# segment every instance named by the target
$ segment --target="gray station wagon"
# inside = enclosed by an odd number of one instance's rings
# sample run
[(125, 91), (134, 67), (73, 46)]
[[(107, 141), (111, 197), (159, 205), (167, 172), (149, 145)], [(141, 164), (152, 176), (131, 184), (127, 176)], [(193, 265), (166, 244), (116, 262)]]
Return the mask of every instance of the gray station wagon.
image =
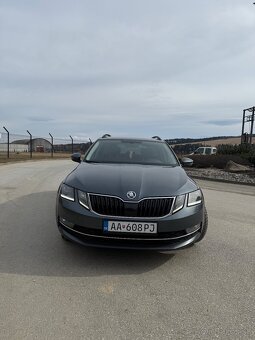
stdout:
[(64, 180), (61, 184), (58, 191), (56, 213), (58, 227), (63, 239), (76, 242), (83, 245), (90, 246), (117, 248), (163, 250), (175, 250), (187, 247), (202, 240), (207, 230), (208, 220), (202, 192), (198, 186), (186, 173), (177, 157), (169, 145), (156, 136), (150, 139), (114, 138), (109, 135), (105, 135), (93, 143), (82, 160), (80, 154), (72, 154), (72, 160), (80, 164)]

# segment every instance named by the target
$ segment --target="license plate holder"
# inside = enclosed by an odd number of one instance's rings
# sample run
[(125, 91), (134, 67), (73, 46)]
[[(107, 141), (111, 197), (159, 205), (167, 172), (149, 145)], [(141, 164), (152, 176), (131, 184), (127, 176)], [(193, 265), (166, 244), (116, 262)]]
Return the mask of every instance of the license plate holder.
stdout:
[(122, 233), (143, 234), (157, 234), (157, 223), (155, 222), (148, 222), (130, 221), (110, 220), (104, 220), (103, 223), (103, 232), (106, 233)]

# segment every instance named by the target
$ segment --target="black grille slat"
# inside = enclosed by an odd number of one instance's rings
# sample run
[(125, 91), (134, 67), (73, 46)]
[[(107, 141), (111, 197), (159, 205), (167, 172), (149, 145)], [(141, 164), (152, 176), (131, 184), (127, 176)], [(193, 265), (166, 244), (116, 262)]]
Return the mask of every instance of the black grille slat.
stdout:
[[(116, 197), (96, 195), (90, 194), (90, 201), (93, 211), (101, 215), (111, 216), (130, 217), (147, 217), (145, 218), (161, 217), (167, 215), (171, 212), (171, 208), (173, 203), (173, 198), (148, 198), (144, 199), (139, 202), (132, 202), (124, 203), (121, 199)], [(130, 211), (130, 204), (133, 204)]]
[(161, 205), (160, 207), (162, 212), (164, 212), (166, 210), (167, 206), (167, 200), (163, 199), (165, 200), (162, 200)]
[(101, 198), (102, 202), (102, 211), (104, 215), (106, 211), (105, 206), (105, 197), (103, 197)]
[(170, 213), (173, 201), (173, 199), (171, 198), (158, 198), (156, 199), (145, 199), (138, 204), (138, 216), (141, 217), (161, 217), (166, 215)]
[(168, 201), (165, 199), (163, 199), (161, 203), (161, 212), (164, 213), (164, 211), (168, 210), (167, 207), (168, 203), (167, 205)]
[(161, 199), (163, 200), (160, 200), (159, 211), (160, 216), (164, 211), (165, 199)]

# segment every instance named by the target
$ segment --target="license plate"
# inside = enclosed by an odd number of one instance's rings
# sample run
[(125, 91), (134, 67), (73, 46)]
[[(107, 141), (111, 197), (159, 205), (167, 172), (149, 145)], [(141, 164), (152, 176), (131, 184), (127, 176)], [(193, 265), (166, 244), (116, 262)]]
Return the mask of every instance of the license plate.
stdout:
[(113, 232), (120, 233), (118, 232), (131, 233), (154, 234), (158, 233), (157, 232), (157, 223), (151, 222), (140, 222), (120, 221), (115, 221), (105, 220), (103, 223), (103, 231), (106, 232)]

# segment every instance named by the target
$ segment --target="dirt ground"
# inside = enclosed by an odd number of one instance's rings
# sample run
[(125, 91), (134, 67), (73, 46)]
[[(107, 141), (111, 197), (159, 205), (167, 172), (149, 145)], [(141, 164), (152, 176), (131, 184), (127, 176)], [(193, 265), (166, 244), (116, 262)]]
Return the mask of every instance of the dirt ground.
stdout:
[[(33, 152), (32, 157), (32, 159), (30, 157), (30, 153), (17, 153), (11, 152), (8, 160), (6, 152), (0, 152), (0, 164), (3, 163), (15, 162), (17, 161), (36, 160), (51, 159), (51, 153), (39, 153)], [(53, 155), (53, 159), (57, 159), (70, 158), (71, 154), (67, 153), (54, 153)]]

